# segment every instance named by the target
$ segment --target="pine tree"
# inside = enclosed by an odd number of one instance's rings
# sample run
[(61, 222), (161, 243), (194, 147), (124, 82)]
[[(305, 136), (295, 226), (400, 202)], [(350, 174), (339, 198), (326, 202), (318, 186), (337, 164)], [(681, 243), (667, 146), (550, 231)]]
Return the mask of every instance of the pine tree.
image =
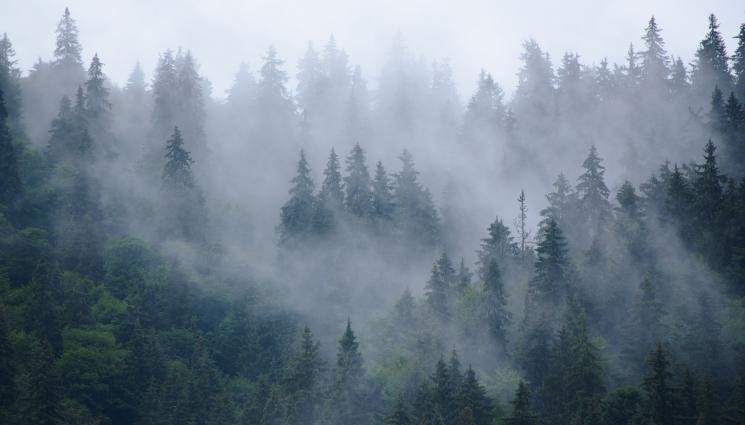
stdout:
[(357, 143), (347, 158), (347, 165), (346, 167), (347, 175), (344, 179), (346, 194), (346, 207), (349, 212), (358, 217), (362, 217), (368, 215), (371, 209), (372, 196), (370, 176), (365, 160), (365, 152)]
[(152, 123), (152, 129), (151, 136), (152, 140), (160, 141), (166, 138), (171, 130), (176, 125), (177, 93), (177, 88), (178, 80), (175, 60), (173, 56), (173, 52), (169, 49), (162, 53), (156, 66), (155, 75), (152, 85), (152, 93), (154, 102), (151, 119)]
[(667, 53), (664, 48), (664, 42), (660, 34), (661, 30), (658, 26), (653, 15), (649, 21), (643, 37), (646, 46), (646, 50), (639, 53), (642, 59), (641, 72), (642, 80), (648, 88), (654, 88), (658, 90), (665, 89), (665, 85), (669, 74)]
[(645, 394), (643, 416), (652, 423), (662, 425), (670, 425), (674, 424), (674, 409), (673, 390), (669, 381), (672, 375), (669, 370), (670, 364), (669, 356), (667, 352), (660, 343), (647, 358), (648, 372), (644, 378), (642, 386)]
[(439, 218), (432, 199), (431, 193), (418, 182), (417, 178), (418, 172), (415, 168), (412, 156), (408, 151), (404, 150), (399, 158), (402, 163), (402, 170), (395, 175), (395, 181), (393, 195), (393, 200), (395, 207), (394, 220), (402, 240), (417, 241), (425, 247), (433, 247), (439, 239)]
[(506, 332), (511, 322), (511, 314), (507, 309), (507, 298), (498, 263), (495, 259), (491, 259), (486, 266), (483, 279), (484, 284), (483, 288), (484, 316), (491, 334), (503, 354), (506, 350), (507, 340)]
[(337, 381), (343, 383), (352, 382), (361, 378), (364, 374), (364, 370), (362, 360), (362, 356), (359, 350), (359, 344), (351, 328), (351, 321), (348, 319), (345, 331), (342, 337), (339, 341), (336, 366), (336, 373)]
[(740, 377), (736, 382), (730, 396), (722, 416), (723, 423), (727, 425), (741, 425), (745, 424), (745, 377)]
[(386, 425), (412, 425), (413, 423), (409, 414), (403, 394), (399, 393), (395, 403), (393, 411), (386, 417), (385, 422)]
[[(425, 287), (426, 301), (431, 312), (439, 319), (444, 322), (448, 321), (451, 316), (451, 286), (454, 275), (454, 271), (445, 252), (442, 255), (433, 265), (430, 277)], [(445, 270), (441, 269), (445, 266)]]
[(18, 402), (18, 413), (24, 422), (42, 425), (54, 425), (60, 423), (59, 406), (59, 401), (61, 390), (58, 379), (54, 374), (54, 356), (50, 344), (43, 339), (34, 343), (30, 352), (25, 354), (28, 358), (28, 368), (20, 379), (21, 383)]
[(488, 228), (488, 237), (481, 240), (481, 247), (478, 253), (479, 274), (482, 280), (485, 279), (486, 268), (491, 260), (495, 260), (500, 267), (505, 268), (509, 267), (511, 262), (516, 256), (518, 252), (518, 246), (514, 241), (509, 229), (498, 216), (495, 220)]
[(324, 173), (324, 178), (319, 195), (320, 200), (330, 209), (340, 211), (344, 204), (344, 192), (338, 157), (332, 147)]
[(712, 92), (713, 88), (717, 86), (725, 92), (730, 91), (732, 82), (728, 62), (728, 58), (724, 41), (719, 30), (719, 24), (715, 15), (711, 14), (708, 18), (709, 23), (708, 27), (708, 31), (704, 39), (702, 40), (696, 53), (695, 65), (692, 78), (694, 89), (701, 95), (705, 95)]
[(2, 38), (0, 38), (0, 90), (3, 94), (7, 116), (7, 124), (13, 136), (18, 137), (23, 135), (21, 88), (21, 69), (17, 66), (16, 53), (7, 34), (3, 34)]
[(0, 421), (7, 417), (6, 416), (17, 395), (17, 391), (15, 378), (16, 372), (16, 366), (13, 361), (13, 347), (9, 338), (9, 331), (6, 318), (6, 307), (0, 305)]
[(275, 48), (271, 45), (263, 58), (264, 60), (259, 72), (260, 77), (256, 89), (255, 105), (253, 108), (255, 115), (252, 120), (253, 128), (252, 136), (267, 146), (285, 146), (295, 138), (296, 119), (294, 103), (286, 87), (287, 75), (282, 69), (283, 61), (279, 58)]
[(671, 62), (673, 62), (669, 84), (673, 95), (679, 97), (685, 96), (689, 93), (690, 87), (690, 82), (688, 76), (688, 72), (682, 59), (679, 57)]
[(300, 346), (293, 360), (285, 388), (290, 395), (290, 418), (294, 423), (310, 425), (314, 423), (316, 415), (316, 404), (319, 400), (317, 392), (323, 366), (323, 362), (320, 356), (320, 343), (314, 339), (310, 329), (306, 326), (303, 331)]
[(297, 174), (291, 181), (293, 185), (289, 192), (291, 197), (281, 209), (280, 238), (280, 243), (285, 244), (296, 238), (302, 238), (309, 235), (312, 229), (316, 200), (313, 194), (314, 190), (314, 184), (310, 175), (310, 169), (306, 160), (304, 151), (301, 150), (297, 168)]
[(56, 47), (54, 52), (55, 58), (55, 65), (65, 68), (78, 68), (82, 67), (82, 61), (81, 56), (82, 48), (78, 40), (78, 29), (75, 21), (71, 16), (69, 9), (65, 8), (63, 16), (59, 22), (57, 28), (57, 32)]
[(203, 81), (198, 73), (196, 61), (189, 50), (184, 55), (179, 51), (175, 59), (176, 85), (175, 95), (176, 99), (176, 117), (175, 125), (178, 125), (183, 133), (187, 146), (197, 159), (203, 159), (206, 154), (206, 148), (204, 130), (205, 114)]
[(471, 286), (472, 274), (468, 267), (465, 264), (464, 258), (462, 256), (460, 263), (457, 274), (455, 278), (455, 288), (456, 292), (459, 296), (464, 294), (467, 289)]
[(736, 49), (732, 58), (733, 64), (733, 69), (735, 77), (735, 82), (734, 91), (741, 101), (745, 103), (745, 23), (740, 25), (738, 34), (736, 37), (738, 40), (738, 44)]
[(298, 72), (296, 76), (298, 81), (297, 92), (298, 104), (305, 114), (310, 115), (310, 119), (313, 120), (316, 110), (322, 106), (321, 90), (325, 79), (319, 55), (312, 43), (308, 43), (308, 46), (303, 57), (300, 60), (298, 64)]
[(549, 218), (541, 230), (540, 239), (536, 250), (537, 258), (534, 275), (529, 284), (528, 295), (531, 304), (537, 303), (538, 306), (557, 306), (563, 299), (569, 288), (568, 275), (569, 260), (567, 254), (566, 243), (563, 234), (555, 220)]
[(181, 132), (178, 127), (175, 127), (171, 138), (167, 141), (165, 158), (166, 162), (163, 169), (162, 177), (164, 189), (173, 190), (182, 190), (194, 188), (194, 182), (191, 167), (194, 162), (189, 151), (185, 149)]
[(665, 327), (663, 320), (666, 313), (659, 298), (658, 281), (651, 275), (646, 275), (640, 285), (638, 298), (632, 309), (630, 320), (624, 329), (625, 341), (622, 351), (622, 356), (627, 362), (630, 368), (637, 371), (641, 370), (647, 351), (665, 336)]
[(633, 43), (630, 43), (626, 58), (626, 64), (623, 69), (624, 73), (624, 82), (627, 89), (631, 89), (631, 92), (638, 87), (641, 79), (641, 67), (637, 63), (638, 55), (634, 48)]
[(102, 64), (97, 54), (95, 54), (88, 70), (88, 79), (85, 84), (86, 109), (91, 119), (95, 121), (103, 119), (103, 115), (107, 113), (111, 108), (111, 104), (108, 100), (109, 95), (109, 91), (105, 86), (105, 77), (102, 71)]
[(432, 409), (435, 417), (440, 417), (444, 425), (452, 424), (456, 413), (455, 404), (455, 388), (452, 387), (451, 373), (442, 356), (435, 366), (435, 370), (430, 379), (432, 383)]
[(465, 143), (471, 144), (474, 148), (486, 143), (493, 143), (502, 127), (506, 111), (503, 102), (503, 91), (493, 79), (491, 75), (482, 70), (480, 74), (477, 89), (468, 103), (459, 138)]
[(20, 192), (22, 188), (18, 166), (18, 153), (8, 126), (8, 116), (4, 100), (3, 93), (0, 89), (0, 204), (8, 206), (12, 203)]
[(543, 218), (541, 225), (545, 225), (550, 218), (561, 226), (566, 226), (568, 220), (571, 216), (573, 212), (573, 207), (576, 196), (564, 174), (560, 173), (557, 177), (556, 181), (553, 183), (554, 191), (546, 195), (549, 206), (539, 212)]
[(715, 86), (714, 90), (711, 95), (710, 108), (708, 115), (709, 126), (713, 129), (719, 132), (724, 133), (727, 127), (727, 117), (726, 115), (723, 94), (719, 87)]
[(602, 160), (598, 155), (596, 147), (591, 145), (588, 156), (584, 161), (582, 165), (585, 171), (579, 176), (576, 190), (578, 197), (581, 210), (587, 221), (590, 227), (589, 229), (590, 235), (596, 236), (598, 233), (602, 233), (603, 227), (610, 217), (610, 205), (608, 201), (609, 191), (604, 180), (605, 167), (601, 164)]
[(518, 235), (520, 242), (519, 248), (522, 261), (525, 261), (529, 249), (528, 240), (530, 237), (530, 231), (526, 229), (527, 213), (526, 197), (523, 189), (522, 188), (520, 194), (517, 200), (519, 207), (519, 213), (517, 221)]
[[(483, 386), (479, 383), (475, 372), (470, 365), (466, 371), (463, 381), (457, 391), (455, 404), (461, 415), (462, 421), (466, 417), (471, 416), (473, 425), (491, 425), (491, 419), (492, 403), (487, 394)], [(463, 414), (468, 411), (468, 415)]]
[(393, 201), (393, 195), (390, 180), (385, 170), (381, 161), (377, 161), (375, 173), (372, 184), (372, 212), (374, 216), (379, 219), (388, 220), (392, 218), (394, 206)]
[(531, 408), (530, 391), (527, 385), (522, 381), (520, 381), (513, 400), (512, 401), (512, 412), (504, 421), (505, 425), (535, 425), (539, 424), (538, 417), (532, 412)]

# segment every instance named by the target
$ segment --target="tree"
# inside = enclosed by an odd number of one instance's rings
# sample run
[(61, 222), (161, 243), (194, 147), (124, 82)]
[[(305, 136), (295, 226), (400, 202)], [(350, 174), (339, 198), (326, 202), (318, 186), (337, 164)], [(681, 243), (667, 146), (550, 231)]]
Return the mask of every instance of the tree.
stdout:
[(622, 351), (622, 356), (628, 363), (632, 370), (641, 370), (647, 351), (665, 336), (665, 327), (663, 320), (666, 313), (663, 308), (663, 304), (659, 299), (658, 281), (654, 275), (646, 275), (640, 285), (638, 297), (635, 304), (632, 308), (631, 316), (629, 321), (623, 330), (625, 342)]
[(161, 54), (155, 70), (155, 74), (152, 86), (153, 106), (151, 118), (152, 124), (152, 129), (151, 136), (152, 140), (160, 141), (166, 138), (171, 130), (176, 124), (177, 92), (178, 79), (175, 61), (173, 53), (170, 49)]
[(7, 116), (7, 124), (10, 129), (12, 135), (17, 137), (23, 135), (21, 87), (21, 70), (17, 65), (17, 61), (15, 58), (15, 51), (7, 34), (3, 34), (2, 38), (0, 38), (0, 90), (3, 94)]
[(546, 195), (549, 206), (539, 212), (543, 218), (541, 225), (545, 225), (550, 218), (561, 226), (566, 226), (568, 220), (571, 216), (573, 212), (573, 208), (576, 195), (573, 191), (571, 186), (563, 173), (560, 173), (553, 184), (554, 191)]
[(28, 368), (21, 377), (18, 403), (18, 414), (28, 423), (43, 425), (54, 425), (60, 422), (59, 408), (60, 388), (58, 379), (53, 372), (54, 358), (51, 347), (45, 339), (35, 342), (28, 354)]
[(206, 219), (204, 208), (204, 201), (201, 192), (195, 183), (191, 168), (194, 162), (189, 151), (186, 150), (179, 128), (175, 127), (172, 135), (166, 145), (165, 162), (162, 173), (162, 191), (166, 197), (168, 208), (168, 216), (164, 223), (166, 234), (185, 238), (189, 240), (196, 240), (201, 238)]
[(261, 67), (259, 73), (260, 78), (256, 87), (255, 103), (253, 109), (255, 115), (252, 120), (253, 128), (252, 137), (266, 146), (275, 147), (285, 147), (294, 139), (296, 125), (295, 106), (286, 87), (287, 75), (282, 69), (283, 61), (279, 59), (275, 48), (271, 45), (263, 58), (264, 62)]
[(196, 61), (189, 50), (184, 55), (179, 51), (175, 59), (176, 85), (175, 95), (176, 99), (175, 109), (176, 117), (175, 125), (179, 126), (183, 133), (189, 149), (197, 158), (203, 161), (207, 152), (204, 131), (205, 114), (204, 105), (204, 90), (202, 78), (198, 74)]
[(291, 181), (293, 185), (289, 191), (291, 197), (281, 209), (280, 236), (280, 243), (285, 244), (294, 239), (302, 239), (310, 234), (313, 224), (316, 200), (313, 194), (314, 190), (314, 184), (310, 175), (310, 169), (306, 160), (304, 151), (301, 149), (297, 169), (297, 174)]
[(651, 423), (662, 425), (670, 425), (674, 424), (674, 409), (673, 390), (669, 382), (672, 375), (669, 370), (670, 364), (668, 354), (661, 344), (657, 344), (656, 348), (650, 354), (647, 359), (648, 372), (644, 378), (642, 386), (645, 394), (643, 405), (643, 415)]
[(320, 343), (314, 339), (312, 333), (306, 325), (302, 334), (299, 350), (295, 354), (291, 364), (286, 386), (286, 391), (290, 396), (289, 417), (296, 423), (309, 425), (314, 423), (316, 415), (316, 404), (319, 400), (318, 393), (318, 387), (323, 367), (323, 361), (320, 357)]
[(464, 142), (470, 144), (472, 148), (477, 149), (486, 144), (494, 143), (503, 124), (506, 111), (503, 102), (503, 91), (493, 79), (491, 75), (482, 70), (479, 76), (477, 89), (471, 98), (467, 106), (459, 138)]
[(430, 277), (426, 285), (425, 289), (427, 305), (439, 320), (446, 322), (450, 319), (451, 315), (452, 292), (455, 276), (455, 272), (446, 253), (444, 251), (441, 256), (433, 265)]
[(324, 173), (324, 178), (319, 195), (320, 200), (329, 208), (336, 211), (340, 211), (344, 204), (344, 192), (338, 157), (332, 147)]
[(82, 68), (82, 63), (81, 54), (82, 48), (78, 40), (78, 29), (75, 21), (71, 16), (69, 9), (65, 8), (63, 16), (59, 22), (57, 28), (57, 34), (56, 45), (54, 53), (55, 59), (55, 65), (62, 68)]
[(596, 147), (591, 145), (589, 153), (582, 165), (584, 172), (579, 176), (576, 190), (581, 211), (588, 223), (590, 235), (596, 236), (603, 231), (603, 227), (610, 217), (609, 190), (606, 185), (604, 179), (605, 168), (602, 164), (602, 159), (598, 156)]
[(531, 304), (537, 303), (536, 308), (556, 307), (563, 299), (569, 288), (568, 273), (569, 262), (566, 245), (563, 234), (555, 220), (549, 219), (541, 229), (540, 238), (536, 251), (537, 257), (534, 275), (529, 284), (528, 295)]
[(4, 419), (17, 395), (17, 391), (15, 378), (16, 372), (16, 366), (13, 360), (14, 356), (13, 347), (9, 338), (9, 329), (7, 325), (6, 314), (6, 307), (0, 305), (0, 420)]
[(517, 221), (518, 235), (520, 242), (519, 246), (521, 258), (524, 262), (529, 248), (528, 244), (528, 240), (530, 237), (530, 231), (526, 229), (527, 213), (526, 197), (523, 189), (522, 188), (520, 194), (517, 200), (519, 207), (519, 213)]
[(359, 350), (359, 345), (353, 332), (351, 326), (351, 321), (348, 319), (345, 331), (342, 337), (339, 341), (337, 354), (336, 371), (337, 381), (343, 383), (352, 382), (361, 378), (364, 374), (364, 370), (362, 362), (362, 356)]
[(108, 100), (109, 95), (109, 91), (105, 86), (105, 77), (102, 71), (102, 64), (97, 54), (95, 54), (88, 70), (88, 79), (85, 84), (86, 93), (86, 109), (91, 120), (93, 121), (102, 120), (104, 116), (111, 108), (111, 104)]
[(733, 69), (735, 76), (735, 83), (734, 92), (739, 96), (741, 101), (745, 102), (745, 23), (740, 25), (738, 34), (736, 37), (738, 40), (738, 44), (736, 49), (732, 58), (733, 64)]
[(393, 199), (393, 195), (390, 180), (381, 161), (377, 161), (376, 168), (372, 184), (372, 213), (374, 217), (384, 220), (390, 220), (392, 217), (394, 208)]
[(19, 174), (18, 155), (8, 124), (8, 114), (6, 109), (2, 90), (0, 90), (0, 204), (5, 205), (10, 205), (21, 191), (22, 185)]
[(518, 250), (518, 246), (514, 241), (509, 228), (503, 222), (501, 218), (496, 217), (494, 222), (489, 225), (488, 230), (488, 237), (481, 240), (481, 247), (478, 253), (479, 274), (482, 280), (485, 279), (486, 268), (491, 260), (495, 260), (501, 268), (506, 268), (510, 266), (510, 262), (516, 257)]
[(433, 247), (439, 239), (439, 219), (429, 191), (421, 186), (417, 179), (418, 172), (415, 168), (412, 156), (408, 151), (404, 150), (399, 158), (402, 163), (401, 171), (395, 175), (394, 182), (393, 201), (395, 206), (394, 221), (400, 236), (402, 240), (417, 241), (425, 247)]
[(470, 365), (467, 369), (462, 383), (458, 389), (455, 398), (455, 405), (460, 413), (461, 423), (466, 423), (465, 419), (469, 417), (472, 418), (472, 424), (477, 425), (487, 425), (491, 424), (491, 416), (492, 404), (483, 386), (479, 383), (475, 372)]
[(731, 87), (731, 76), (728, 63), (728, 58), (724, 41), (719, 30), (719, 24), (717, 19), (713, 13), (708, 18), (709, 23), (708, 30), (705, 37), (700, 43), (698, 50), (696, 50), (694, 68), (692, 73), (693, 87), (700, 96), (704, 96), (712, 92), (713, 88), (717, 86), (727, 93)]
[(453, 387), (452, 382), (451, 371), (446, 364), (442, 356), (435, 366), (435, 370), (430, 379), (432, 386), (431, 400), (432, 402), (432, 412), (435, 417), (439, 417), (443, 424), (452, 424), (456, 414), (455, 395), (456, 388)]
[(370, 176), (365, 160), (365, 152), (357, 143), (347, 158), (347, 165), (346, 167), (347, 175), (344, 179), (346, 194), (346, 204), (347, 210), (355, 216), (360, 217), (368, 215), (371, 209), (372, 196)]
[(410, 425), (413, 423), (408, 412), (403, 394), (399, 393), (395, 403), (393, 411), (387, 416), (385, 420), (385, 424), (390, 425)]
[(653, 15), (649, 21), (643, 37), (646, 46), (646, 50), (639, 53), (642, 59), (641, 72), (642, 81), (649, 89), (664, 90), (667, 82), (669, 72), (668, 67), (668, 60), (667, 53), (664, 48), (664, 42), (660, 34), (661, 30), (658, 26)]
[(728, 401), (722, 417), (724, 424), (729, 425), (741, 425), (745, 424), (745, 377), (740, 377), (736, 382)]
[(490, 259), (485, 269), (483, 279), (484, 284), (483, 289), (485, 316), (490, 332), (503, 354), (506, 350), (507, 340), (506, 332), (511, 322), (511, 314), (507, 309), (507, 298), (499, 267), (496, 259)]
[(536, 425), (540, 422), (537, 417), (531, 410), (530, 391), (527, 385), (522, 381), (520, 381), (513, 400), (511, 401), (512, 407), (512, 412), (504, 421), (505, 425)]

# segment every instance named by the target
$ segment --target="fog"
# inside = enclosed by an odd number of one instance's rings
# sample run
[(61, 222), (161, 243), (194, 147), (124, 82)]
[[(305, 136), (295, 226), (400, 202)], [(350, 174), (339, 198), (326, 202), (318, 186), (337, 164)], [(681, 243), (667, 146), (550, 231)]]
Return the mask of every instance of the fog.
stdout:
[[(7, 127), (18, 147), (19, 179), (29, 189), (6, 202), (16, 229), (44, 228), (63, 268), (123, 291), (110, 282), (112, 247), (140, 239), (193, 288), (221, 299), (202, 310), (220, 328), (203, 330), (211, 338), (233, 324), (235, 311), (249, 310), (263, 321), (282, 314), (311, 328), (325, 359), (332, 359), (345, 323), (354, 323), (371, 381), (386, 407), (400, 391), (410, 397), (441, 356), (455, 349), (474, 368), (493, 399), (506, 403), (522, 379), (539, 390), (537, 409), (548, 403), (544, 369), (548, 350), (558, 350), (570, 329), (600, 360), (605, 390), (640, 384), (647, 354), (659, 342), (693, 368), (719, 378), (742, 369), (737, 300), (742, 292), (745, 188), (745, 12), (738, 2), (519, 2), (468, 1), (455, 5), (419, 1), (278, 3), (274, 2), (123, 2), (115, 4), (7, 0), (0, 21), (3, 72), (0, 84), (8, 110)], [(709, 363), (701, 337), (715, 333), (716, 359)], [(717, 378), (717, 390), (729, 389), (731, 379)], [(134, 258), (133, 269), (148, 269)]]

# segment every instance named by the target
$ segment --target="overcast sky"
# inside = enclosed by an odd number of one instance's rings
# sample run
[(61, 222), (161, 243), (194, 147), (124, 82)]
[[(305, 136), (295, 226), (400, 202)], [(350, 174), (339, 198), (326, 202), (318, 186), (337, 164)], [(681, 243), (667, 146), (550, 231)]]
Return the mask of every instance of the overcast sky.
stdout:
[(393, 35), (399, 30), (412, 51), (428, 60), (448, 58), (452, 64), (462, 98), (470, 96), (479, 70), (484, 67), (509, 93), (515, 87), (522, 41), (532, 36), (551, 54), (555, 65), (567, 49), (579, 53), (583, 63), (597, 63), (606, 55), (611, 62), (621, 62), (630, 42), (641, 43), (640, 37), (649, 17), (654, 14), (662, 29), (668, 51), (690, 62), (696, 47), (706, 31), (708, 13), (716, 13), (731, 54), (736, 42), (732, 38), (745, 20), (745, 2), (738, 0), (691, 1), (687, 0), (641, 1), (617, 0), (514, 1), (480, 0), (439, 1), (435, 0), (384, 0), (380, 1), (326, 0), (287, 1), (279, 0), (182, 0), (176, 1), (154, 0), (106, 1), (94, 0), (3, 0), (0, 32), (7, 32), (15, 47), (20, 65), (25, 71), (39, 58), (50, 59), (54, 47), (55, 27), (66, 5), (78, 23), (86, 63), (96, 51), (104, 62), (107, 75), (119, 84), (125, 81), (135, 62), (140, 60), (150, 80), (159, 51), (180, 46), (191, 49), (200, 63), (202, 74), (213, 82), (215, 97), (223, 97), (240, 63), (246, 60), (255, 71), (267, 46), (273, 43), (286, 63), (285, 69), (292, 77), (296, 72), (296, 64), (310, 40), (320, 46), (332, 32), (350, 55), (352, 64), (360, 64), (366, 77), (373, 85)]

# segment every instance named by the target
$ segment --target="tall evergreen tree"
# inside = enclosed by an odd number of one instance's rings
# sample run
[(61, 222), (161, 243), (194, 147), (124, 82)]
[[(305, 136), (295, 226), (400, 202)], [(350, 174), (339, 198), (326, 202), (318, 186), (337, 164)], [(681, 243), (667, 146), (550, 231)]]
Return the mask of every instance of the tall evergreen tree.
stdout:
[(12, 135), (17, 136), (23, 135), (21, 88), (21, 69), (17, 66), (16, 53), (7, 34), (3, 34), (2, 38), (0, 38), (0, 90), (3, 94), (7, 116), (7, 124), (10, 129)]
[(314, 184), (310, 174), (310, 169), (306, 160), (305, 153), (301, 150), (297, 168), (297, 174), (291, 181), (293, 185), (289, 192), (291, 197), (281, 209), (280, 221), (280, 243), (285, 244), (291, 241), (291, 240), (308, 236), (312, 229), (316, 202), (314, 193)]
[(475, 425), (488, 425), (492, 423), (492, 403), (487, 394), (485, 389), (479, 382), (476, 376), (476, 372), (469, 366), (466, 371), (461, 385), (457, 390), (455, 403), (461, 415), (468, 409)]
[(103, 66), (97, 54), (95, 54), (88, 70), (88, 79), (85, 84), (86, 105), (86, 109), (92, 120), (99, 120), (103, 118), (102, 116), (108, 112), (111, 108), (111, 104), (108, 100), (109, 95), (109, 91), (105, 86), (105, 77), (102, 71)]
[(484, 316), (491, 334), (498, 345), (499, 349), (503, 354), (506, 350), (507, 338), (506, 332), (511, 322), (511, 314), (507, 309), (507, 298), (500, 270), (496, 259), (491, 258), (486, 266), (483, 278), (484, 285), (483, 289), (485, 316)]
[(392, 218), (394, 206), (392, 188), (389, 178), (381, 161), (378, 161), (376, 165), (375, 173), (372, 184), (372, 213), (376, 218), (386, 220)]
[(511, 401), (512, 407), (512, 412), (504, 421), (506, 425), (536, 425), (540, 423), (538, 417), (533, 412), (531, 408), (530, 391), (527, 385), (522, 381), (520, 381), (513, 400)]
[(598, 156), (596, 147), (592, 144), (588, 155), (582, 165), (584, 172), (579, 176), (576, 190), (580, 205), (581, 211), (590, 226), (588, 230), (593, 238), (603, 231), (603, 227), (610, 218), (609, 190), (606, 185), (604, 179), (605, 168), (602, 164), (602, 159)]
[(22, 186), (19, 173), (18, 152), (7, 124), (8, 120), (8, 116), (4, 100), (3, 93), (0, 89), (0, 204), (8, 206), (16, 197), (20, 193)]
[(66, 69), (82, 68), (82, 60), (81, 56), (82, 48), (78, 40), (78, 29), (75, 21), (71, 16), (69, 9), (65, 8), (64, 14), (58, 24), (57, 29), (57, 34), (56, 45), (54, 53), (55, 59), (55, 65)]
[(648, 89), (666, 90), (665, 86), (667, 82), (669, 71), (667, 54), (664, 48), (664, 42), (660, 34), (661, 30), (658, 26), (654, 17), (652, 15), (645, 30), (645, 34), (642, 38), (646, 46), (646, 50), (640, 53), (642, 59), (641, 72), (642, 80)]
[(460, 139), (465, 143), (471, 144), (473, 148), (480, 147), (486, 144), (494, 143), (498, 135), (498, 131), (503, 125), (506, 111), (503, 101), (503, 91), (493, 79), (491, 75), (482, 70), (480, 74), (476, 92), (472, 96), (467, 106), (460, 135)]
[(367, 216), (371, 209), (372, 196), (370, 176), (366, 163), (365, 154), (364, 150), (357, 143), (347, 158), (347, 175), (344, 179), (346, 194), (346, 205), (349, 212), (358, 217)]
[(504, 269), (510, 266), (510, 262), (515, 258), (518, 252), (518, 246), (515, 242), (508, 227), (503, 222), (501, 218), (496, 217), (495, 221), (488, 226), (488, 237), (481, 240), (481, 247), (478, 253), (479, 275), (483, 281), (485, 278), (486, 268), (492, 260), (496, 261), (498, 266)]
[(674, 396), (672, 387), (670, 381), (672, 375), (669, 370), (670, 364), (669, 355), (660, 343), (656, 347), (650, 354), (647, 359), (648, 372), (643, 381), (643, 386), (645, 397), (643, 405), (644, 409), (643, 414), (645, 418), (651, 423), (663, 425), (670, 425), (674, 424)]
[(568, 274), (569, 262), (565, 240), (563, 234), (555, 220), (549, 219), (547, 223), (542, 227), (539, 241), (536, 250), (537, 258), (534, 275), (529, 284), (528, 296), (531, 304), (538, 303), (537, 308), (544, 308), (550, 306), (557, 306), (563, 299), (569, 288)]
[(405, 400), (403, 394), (399, 393), (395, 403), (393, 411), (386, 417), (385, 422), (386, 425), (412, 425), (413, 423), (408, 411)]
[(417, 241), (427, 247), (432, 247), (439, 239), (439, 218), (434, 206), (430, 192), (420, 184), (417, 178), (418, 172), (415, 168), (412, 156), (405, 149), (399, 158), (402, 162), (402, 170), (395, 175), (394, 182), (393, 200), (395, 207), (394, 220), (402, 240)]
[(709, 23), (708, 30), (705, 37), (701, 42), (697, 51), (692, 75), (693, 85), (696, 92), (701, 96), (705, 96), (713, 91), (714, 87), (718, 87), (725, 92), (729, 92), (731, 88), (731, 77), (725, 43), (719, 29), (719, 24), (715, 15), (711, 14), (708, 18)]
[(204, 200), (200, 191), (196, 184), (191, 167), (194, 162), (189, 151), (187, 151), (179, 128), (175, 127), (172, 136), (167, 142), (166, 147), (165, 162), (162, 173), (162, 191), (169, 206), (168, 217), (164, 219), (165, 233), (170, 236), (182, 237), (188, 240), (199, 240), (203, 235), (203, 228), (206, 224), (206, 215), (204, 209)]
[(735, 80), (735, 84), (734, 91), (739, 97), (742, 102), (745, 102), (745, 23), (740, 25), (738, 34), (736, 37), (738, 40), (738, 44), (736, 49), (732, 58), (733, 64), (733, 69)]
[(320, 200), (328, 207), (340, 211), (344, 204), (344, 192), (338, 156), (332, 147), (324, 172), (324, 178), (319, 195)]
[(628, 363), (630, 369), (638, 372), (642, 369), (646, 355), (653, 346), (665, 337), (665, 325), (663, 320), (666, 313), (659, 298), (658, 279), (653, 279), (653, 275), (646, 275), (640, 285), (639, 294), (624, 332), (625, 343), (622, 349), (622, 356)]

